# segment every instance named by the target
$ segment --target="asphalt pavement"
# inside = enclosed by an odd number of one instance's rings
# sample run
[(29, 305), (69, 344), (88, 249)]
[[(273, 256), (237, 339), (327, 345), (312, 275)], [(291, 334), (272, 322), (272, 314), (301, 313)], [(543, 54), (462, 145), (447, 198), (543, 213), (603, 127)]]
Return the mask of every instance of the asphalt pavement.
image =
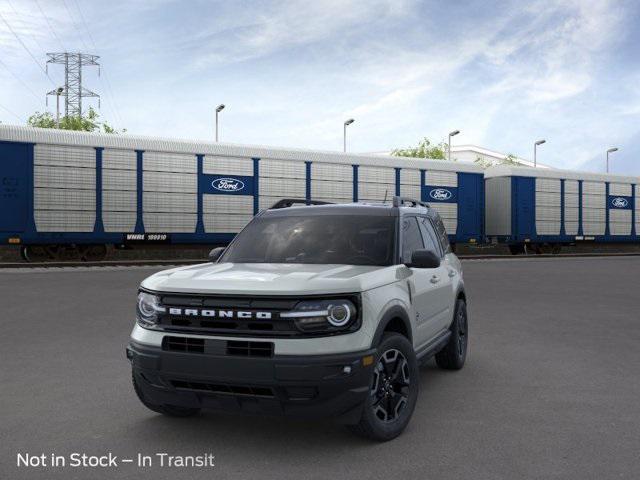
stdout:
[[(130, 370), (124, 350), (133, 322), (136, 288), (141, 279), (159, 268), (113, 268), (0, 271), (0, 479), (95, 479), (99, 478), (210, 479), (340, 479), (344, 478), (461, 479), (634, 479), (640, 477), (640, 257), (603, 258), (475, 260), (464, 263), (470, 314), (470, 357), (462, 372), (439, 371), (432, 362), (421, 369), (421, 393), (412, 421), (403, 435), (392, 442), (377, 444), (355, 437), (342, 427), (325, 421), (310, 422), (206, 413), (191, 419), (172, 419), (149, 412), (138, 401), (130, 384)], [(110, 467), (17, 467), (18, 455), (60, 455), (68, 460), (73, 452), (134, 459), (133, 463)], [(161, 467), (156, 456), (152, 467), (137, 467), (137, 453), (151, 456), (163, 452), (173, 456), (214, 454), (215, 467)]]

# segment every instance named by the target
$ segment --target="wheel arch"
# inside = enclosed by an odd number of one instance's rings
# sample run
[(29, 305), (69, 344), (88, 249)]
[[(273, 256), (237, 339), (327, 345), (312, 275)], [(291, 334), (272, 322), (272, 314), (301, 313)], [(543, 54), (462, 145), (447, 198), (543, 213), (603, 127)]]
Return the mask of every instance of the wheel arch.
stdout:
[(460, 288), (457, 293), (456, 296), (456, 300), (462, 299), (465, 303), (467, 302), (467, 298), (465, 290), (462, 288)]
[(382, 317), (376, 329), (372, 342), (372, 347), (379, 345), (385, 332), (393, 332), (398, 333), (404, 336), (413, 344), (413, 334), (409, 315), (405, 309), (398, 305), (394, 305), (387, 310)]

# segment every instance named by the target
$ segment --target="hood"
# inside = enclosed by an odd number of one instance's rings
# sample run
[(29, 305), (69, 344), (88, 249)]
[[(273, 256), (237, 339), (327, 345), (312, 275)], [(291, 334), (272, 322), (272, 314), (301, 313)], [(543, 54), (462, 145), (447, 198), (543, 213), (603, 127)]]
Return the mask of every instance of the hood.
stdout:
[(142, 281), (142, 287), (154, 291), (214, 294), (254, 294), (307, 295), (331, 293), (352, 293), (361, 292), (397, 281), (400, 275), (399, 266), (382, 267), (378, 266), (327, 265), (307, 264), (223, 263), (219, 264), (207, 263), (168, 270), (157, 273)]

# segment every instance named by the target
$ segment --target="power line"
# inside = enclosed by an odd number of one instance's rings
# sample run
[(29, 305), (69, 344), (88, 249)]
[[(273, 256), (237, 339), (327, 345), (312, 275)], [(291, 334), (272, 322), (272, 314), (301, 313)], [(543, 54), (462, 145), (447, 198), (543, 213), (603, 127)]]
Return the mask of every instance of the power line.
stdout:
[(7, 21), (4, 16), (0, 12), (0, 18), (5, 24), (14, 36), (19, 42), (22, 46), (27, 52), (40, 69), (54, 86), (56, 85), (49, 76), (47, 72), (38, 61), (26, 45), (20, 38)]
[[(113, 112), (117, 118), (118, 122), (122, 124), (122, 118), (120, 114), (118, 105), (109, 80), (106, 70), (102, 66), (102, 71), (104, 75), (104, 80), (103, 84), (106, 88), (108, 94), (106, 97), (113, 108)], [(74, 2), (78, 11), (81, 22), (95, 50), (98, 51), (96, 43), (92, 35), (85, 18), (79, 3), (77, 0), (74, 0)], [(101, 81), (102, 79), (101, 75), (100, 77)]]
[(89, 46), (88, 46), (83, 37), (75, 21), (74, 17), (71, 12), (65, 0), (61, 0), (68, 14), (74, 28), (78, 36), (78, 37), (86, 50), (90, 50)]
[(83, 23), (88, 36), (97, 52), (97, 47), (90, 30), (89, 29), (86, 21), (84, 17), (83, 13), (77, 0), (73, 0), (79, 13), (80, 18), (82, 23)]
[(0, 103), (0, 108), (1, 108), (10, 114), (14, 117), (20, 122), (22, 122), (23, 121), (21, 117), (20, 117), (11, 110), (3, 105), (1, 104)]
[(58, 42), (62, 48), (63, 51), (67, 51), (67, 50), (63, 43), (55, 31), (47, 15), (46, 15), (38, 1), (39, 0), (34, 0), (41, 14), (45, 20), (51, 32)]
[(1, 65), (20, 83), (39, 101), (41, 101), (41, 98), (30, 88), (26, 82), (25, 82), (12, 71), (0, 58), (0, 65)]
[[(27, 29), (29, 28), (27, 24), (22, 18), (22, 16), (14, 6), (11, 0), (6, 0), (9, 5), (13, 11), (19, 19), (22, 25)], [(46, 49), (46, 48), (42, 46), (36, 35), (29, 33), (26, 34), (31, 37), (35, 42), (40, 50), (45, 53)]]

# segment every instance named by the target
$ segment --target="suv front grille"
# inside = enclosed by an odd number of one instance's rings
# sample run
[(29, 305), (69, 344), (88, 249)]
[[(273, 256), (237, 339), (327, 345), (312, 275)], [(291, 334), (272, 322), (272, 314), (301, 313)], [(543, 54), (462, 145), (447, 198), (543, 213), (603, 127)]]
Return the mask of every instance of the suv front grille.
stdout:
[(238, 385), (216, 384), (179, 380), (172, 380), (171, 383), (174, 388), (185, 390), (192, 390), (210, 393), (221, 394), (262, 397), (271, 398), (275, 397), (273, 389), (269, 387), (260, 386)]
[[(304, 332), (297, 328), (293, 318), (280, 318), (280, 313), (293, 310), (298, 302), (306, 297), (270, 297), (212, 296), (177, 294), (161, 294), (160, 301), (166, 312), (159, 314), (158, 326), (169, 332), (212, 335), (264, 337), (287, 337), (323, 335), (323, 332)], [(353, 298), (354, 303), (359, 306), (359, 299), (352, 295), (340, 295), (341, 298)]]
[(170, 351), (177, 351), (195, 353), (204, 353), (205, 349), (205, 343), (204, 339), (200, 339), (187, 337), (180, 337), (168, 336), (163, 339), (163, 349)]
[(274, 342), (262, 342), (240, 341), (227, 341), (227, 354), (235, 356), (264, 357), (273, 357)]
[(263, 341), (237, 341), (213, 339), (208, 339), (188, 337), (164, 336), (162, 344), (162, 349), (166, 351), (176, 352), (199, 353), (211, 355), (220, 355), (269, 358), (273, 356), (274, 350), (274, 343)]

